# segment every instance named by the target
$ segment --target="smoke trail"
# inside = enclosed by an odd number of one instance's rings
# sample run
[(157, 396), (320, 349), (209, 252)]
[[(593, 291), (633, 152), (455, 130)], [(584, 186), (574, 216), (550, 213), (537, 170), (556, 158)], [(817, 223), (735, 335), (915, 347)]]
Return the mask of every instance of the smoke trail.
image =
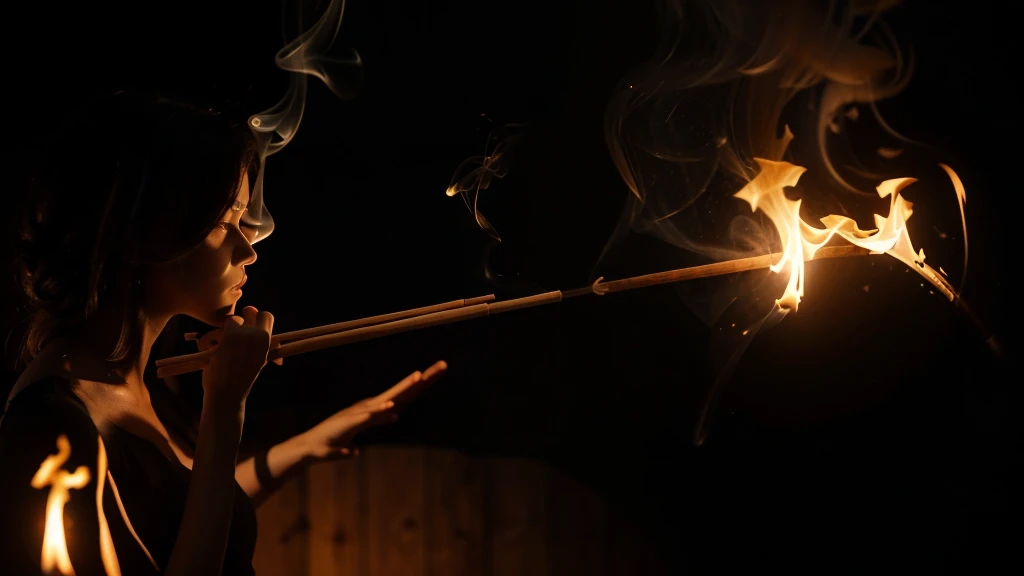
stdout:
[(496, 179), (504, 178), (508, 173), (518, 149), (526, 138), (527, 123), (508, 123), (496, 127), (489, 131), (484, 146), (483, 154), (470, 157), (458, 165), (445, 192), (448, 197), (460, 196), (478, 227), (489, 236), (478, 268), (479, 275), (488, 283), (494, 286), (507, 297), (513, 297), (544, 292), (544, 288), (534, 282), (515, 274), (500, 273), (495, 257), (502, 241), (497, 229), (484, 215), (481, 206), (484, 190), (489, 190)]
[(502, 178), (506, 176), (516, 148), (523, 141), (524, 124), (506, 124), (491, 131), (487, 138), (483, 155), (471, 157), (465, 160), (458, 166), (446, 191), (446, 195), (450, 197), (460, 195), (479, 227), (483, 230), (496, 242), (502, 241), (497, 231), (484, 216), (479, 205), (481, 191), (489, 188), (494, 178)]
[[(332, 0), (316, 23), (282, 48), (275, 56), (275, 63), (281, 69), (291, 73), (289, 87), (282, 99), (275, 105), (249, 119), (250, 128), (257, 140), (259, 159), (258, 173), (252, 185), (250, 206), (243, 220), (257, 231), (252, 243), (266, 238), (274, 231), (274, 221), (266, 207), (264, 199), (264, 177), (267, 158), (283, 149), (294, 137), (303, 117), (309, 76), (318, 78), (339, 98), (348, 99), (354, 96), (361, 80), (362, 64), (358, 53), (349, 49), (342, 57), (331, 54), (341, 26), (345, 7), (345, 0)], [(298, 15), (301, 24), (302, 15), (300, 2)]]
[(909, 80), (909, 71), (897, 47), (889, 40), (874, 46), (861, 42), (878, 22), (877, 14), (896, 2), (857, 2), (841, 13), (833, 1), (822, 11), (813, 1), (789, 0), (767, 3), (738, 0), (658, 0), (660, 40), (655, 57), (626, 77), (610, 101), (605, 116), (605, 133), (612, 159), (634, 196), (610, 245), (630, 230), (652, 234), (687, 250), (713, 260), (748, 256), (762, 248), (763, 240), (745, 221), (734, 222), (738, 207), (731, 195), (757, 173), (756, 157), (780, 161), (793, 144), (803, 166), (823, 165), (841, 189), (872, 197), (873, 184), (858, 187), (839, 174), (828, 150), (827, 135), (839, 132), (845, 106), (859, 102), (875, 102), (901, 92)]

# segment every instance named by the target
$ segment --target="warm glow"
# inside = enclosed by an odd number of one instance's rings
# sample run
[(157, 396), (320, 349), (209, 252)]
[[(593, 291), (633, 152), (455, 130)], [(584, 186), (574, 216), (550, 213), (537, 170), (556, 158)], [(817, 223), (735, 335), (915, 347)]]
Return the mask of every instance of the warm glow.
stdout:
[[(109, 527), (103, 508), (104, 481), (107, 477), (107, 457), (102, 438), (98, 438), (96, 505), (98, 518), (101, 557), (107, 576), (121, 576), (120, 568)], [(117, 498), (119, 503), (121, 499)]]
[[(785, 311), (796, 310), (804, 292), (804, 262), (813, 258), (815, 253), (835, 236), (878, 254), (885, 253), (898, 259), (918, 272), (951, 301), (957, 293), (945, 277), (924, 263), (925, 255), (923, 250), (915, 251), (905, 224), (912, 214), (912, 204), (899, 194), (903, 189), (917, 180), (913, 178), (900, 178), (883, 181), (876, 189), (881, 198), (890, 197), (889, 216), (874, 215), (874, 230), (861, 230), (855, 221), (845, 216), (830, 215), (820, 219), (825, 228), (814, 227), (800, 219), (801, 201), (787, 199), (784, 189), (796, 185), (805, 168), (788, 163), (757, 158), (762, 171), (734, 196), (749, 202), (753, 211), (760, 209), (776, 226), (782, 245), (782, 258), (770, 269), (779, 274), (789, 267), (789, 281), (784, 293), (776, 302)], [(958, 177), (948, 166), (942, 165), (954, 184), (962, 214), (965, 200), (964, 188)]]
[(82, 489), (90, 480), (90, 474), (87, 467), (81, 466), (73, 473), (60, 469), (70, 456), (71, 452), (70, 444), (66, 435), (60, 435), (57, 439), (58, 453), (46, 458), (31, 481), (31, 487), (41, 489), (49, 485), (50, 489), (46, 507), (46, 516), (42, 550), (41, 564), (42, 572), (49, 575), (55, 568), (63, 575), (74, 575), (74, 571), (68, 553), (63, 518), (64, 506), (69, 499), (69, 489)]

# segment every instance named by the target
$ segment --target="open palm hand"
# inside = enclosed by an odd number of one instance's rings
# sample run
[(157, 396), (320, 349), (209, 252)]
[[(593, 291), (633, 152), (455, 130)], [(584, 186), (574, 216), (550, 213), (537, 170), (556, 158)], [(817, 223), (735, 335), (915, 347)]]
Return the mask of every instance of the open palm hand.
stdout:
[(349, 456), (357, 452), (352, 445), (354, 438), (361, 432), (369, 428), (395, 422), (402, 407), (406, 405), (420, 393), (439, 379), (448, 367), (444, 361), (439, 361), (423, 372), (418, 371), (414, 372), (381, 394), (362, 400), (332, 415), (305, 433), (304, 436), (310, 456), (318, 459), (339, 458)]

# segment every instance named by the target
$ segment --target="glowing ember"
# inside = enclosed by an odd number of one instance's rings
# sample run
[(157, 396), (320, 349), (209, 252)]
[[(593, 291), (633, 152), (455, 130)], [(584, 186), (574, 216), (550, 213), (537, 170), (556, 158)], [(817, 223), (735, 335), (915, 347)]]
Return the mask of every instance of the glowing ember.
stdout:
[(48, 574), (56, 568), (62, 575), (73, 575), (74, 571), (69, 558), (63, 519), (63, 507), (69, 499), (69, 489), (82, 489), (90, 480), (88, 467), (80, 466), (73, 474), (60, 468), (70, 458), (71, 450), (70, 444), (66, 435), (60, 435), (57, 439), (58, 453), (46, 458), (31, 481), (31, 487), (41, 489), (49, 485), (50, 491), (47, 501), (41, 563), (42, 572)]
[[(776, 226), (782, 245), (782, 258), (770, 269), (779, 274), (789, 266), (789, 281), (784, 293), (775, 303), (785, 311), (796, 310), (804, 292), (804, 260), (813, 259), (815, 253), (835, 236), (878, 254), (883, 253), (891, 255), (914, 269), (952, 301), (957, 293), (945, 278), (925, 263), (924, 250), (915, 251), (905, 224), (912, 214), (912, 204), (899, 194), (903, 189), (917, 180), (912, 178), (901, 178), (884, 181), (876, 189), (881, 198), (890, 197), (890, 208), (888, 216), (874, 215), (876, 230), (861, 230), (855, 221), (845, 216), (830, 215), (820, 219), (826, 228), (816, 228), (800, 219), (801, 200), (789, 200), (785, 195), (784, 188), (795, 186), (806, 169), (789, 163), (756, 158), (761, 168), (761, 172), (734, 196), (749, 202), (753, 211), (760, 209)], [(946, 166), (942, 166), (954, 183), (962, 213), (965, 196), (963, 186), (956, 174)]]

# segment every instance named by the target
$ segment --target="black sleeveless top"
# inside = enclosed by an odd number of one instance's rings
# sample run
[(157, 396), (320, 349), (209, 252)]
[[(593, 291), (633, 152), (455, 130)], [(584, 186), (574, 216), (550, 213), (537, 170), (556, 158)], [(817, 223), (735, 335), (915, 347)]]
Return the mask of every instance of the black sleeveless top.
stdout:
[[(95, 425), (83, 402), (71, 391), (70, 382), (59, 377), (50, 377), (27, 386), (13, 399), (0, 426), (0, 575), (40, 574), (46, 506), (51, 486), (32, 487), (32, 480), (46, 458), (58, 453), (58, 437), (65, 436), (72, 452), (60, 469), (72, 473), (82, 466), (89, 471), (89, 482), (79, 489), (71, 488), (63, 516), (68, 555), (77, 576), (106, 576), (100, 551), (100, 517), (97, 507), (97, 472), (101, 438), (109, 469), (128, 520), (124, 520), (109, 481), (103, 482), (102, 507), (123, 576), (159, 574), (166, 569), (183, 515), (191, 471), (177, 460), (171, 460), (151, 443), (114, 425), (102, 433)], [(256, 540), (256, 514), (250, 499), (236, 482), (232, 519), (222, 575), (254, 575), (252, 563)], [(168, 429), (180, 428), (169, 421), (168, 390), (159, 391), (160, 384), (150, 388), (152, 401), (158, 416)]]

